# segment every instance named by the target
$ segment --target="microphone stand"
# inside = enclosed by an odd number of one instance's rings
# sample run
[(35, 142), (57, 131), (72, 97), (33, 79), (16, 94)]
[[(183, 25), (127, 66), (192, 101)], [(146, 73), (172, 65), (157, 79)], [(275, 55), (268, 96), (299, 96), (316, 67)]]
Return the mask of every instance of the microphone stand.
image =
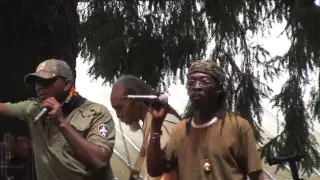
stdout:
[(287, 162), (289, 163), (289, 165), (293, 179), (294, 180), (303, 180), (303, 179), (299, 177), (298, 169), (297, 166), (296, 162), (300, 162), (303, 157), (302, 153), (298, 153), (290, 156), (282, 157), (275, 157), (272, 155), (267, 156), (267, 161), (270, 166), (278, 164), (281, 164)]

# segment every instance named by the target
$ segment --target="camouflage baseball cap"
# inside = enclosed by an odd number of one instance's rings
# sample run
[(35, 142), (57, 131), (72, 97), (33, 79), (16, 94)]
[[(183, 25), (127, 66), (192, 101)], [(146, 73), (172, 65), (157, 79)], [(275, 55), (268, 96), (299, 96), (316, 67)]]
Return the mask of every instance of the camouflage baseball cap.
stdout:
[(59, 76), (68, 79), (73, 82), (74, 81), (72, 71), (70, 67), (65, 61), (54, 59), (49, 59), (39, 64), (37, 68), (35, 73), (31, 73), (25, 76), (24, 82), (30, 85), (35, 83), (38, 78), (46, 79), (50, 79)]
[(188, 74), (191, 74), (197, 72), (201, 72), (212, 75), (215, 78), (221, 83), (224, 83), (225, 79), (225, 74), (223, 70), (217, 63), (212, 60), (195, 60), (191, 65), (189, 69)]

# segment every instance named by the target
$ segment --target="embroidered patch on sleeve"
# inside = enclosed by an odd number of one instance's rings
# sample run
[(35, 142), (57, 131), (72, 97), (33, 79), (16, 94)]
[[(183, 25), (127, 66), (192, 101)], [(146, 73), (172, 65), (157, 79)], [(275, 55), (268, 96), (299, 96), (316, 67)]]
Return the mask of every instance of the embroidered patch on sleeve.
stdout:
[(101, 124), (97, 126), (99, 135), (105, 138), (107, 137), (108, 133), (108, 129), (106, 125), (105, 124)]

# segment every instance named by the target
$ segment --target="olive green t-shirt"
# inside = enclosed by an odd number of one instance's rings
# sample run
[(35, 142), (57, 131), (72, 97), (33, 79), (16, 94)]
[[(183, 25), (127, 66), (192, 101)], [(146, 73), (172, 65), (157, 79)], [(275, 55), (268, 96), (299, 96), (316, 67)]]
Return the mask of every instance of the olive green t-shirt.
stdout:
[[(258, 151), (252, 128), (248, 121), (238, 116), (231, 114), (227, 114), (225, 119), (217, 121), (217, 122), (206, 128), (200, 129), (195, 129), (185, 120), (181, 121), (172, 132), (170, 139), (164, 150), (167, 163), (167, 172), (177, 167), (179, 170), (179, 179), (184, 180), (244, 180), (248, 174), (262, 169), (261, 160)], [(211, 171), (209, 173), (205, 171), (204, 167), (206, 159), (211, 167)], [(187, 127), (190, 129), (187, 131)]]
[[(40, 180), (73, 180), (102, 179), (109, 180), (113, 179), (112, 171), (110, 166), (97, 170), (80, 161), (75, 155), (72, 148), (58, 129), (48, 117), (35, 121), (34, 120), (35, 116), (41, 111), (41, 103), (36, 99), (30, 99), (30, 100), (14, 103), (6, 103), (9, 115), (26, 121), (30, 131), (33, 147), (37, 177)], [(77, 130), (77, 132), (81, 135), (90, 143), (95, 144), (102, 148), (106, 151), (113, 152), (115, 136), (115, 131), (114, 122), (111, 115), (105, 106), (86, 100), (85, 99), (84, 103), (70, 113), (65, 119)]]

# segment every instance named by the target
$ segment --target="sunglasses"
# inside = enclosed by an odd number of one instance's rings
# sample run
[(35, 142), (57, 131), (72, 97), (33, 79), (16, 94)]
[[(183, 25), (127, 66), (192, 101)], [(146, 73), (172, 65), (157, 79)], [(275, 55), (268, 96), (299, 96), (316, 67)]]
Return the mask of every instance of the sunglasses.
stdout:
[(199, 85), (201, 87), (205, 87), (210, 85), (215, 82), (213, 81), (212, 81), (205, 79), (201, 79), (197, 80), (188, 80), (187, 82), (187, 86), (189, 87), (193, 87), (197, 85)]
[(54, 83), (57, 79), (57, 77), (53, 77), (55, 78), (46, 79), (38, 78), (36, 82), (34, 83), (37, 85), (44, 86), (48, 86)]

